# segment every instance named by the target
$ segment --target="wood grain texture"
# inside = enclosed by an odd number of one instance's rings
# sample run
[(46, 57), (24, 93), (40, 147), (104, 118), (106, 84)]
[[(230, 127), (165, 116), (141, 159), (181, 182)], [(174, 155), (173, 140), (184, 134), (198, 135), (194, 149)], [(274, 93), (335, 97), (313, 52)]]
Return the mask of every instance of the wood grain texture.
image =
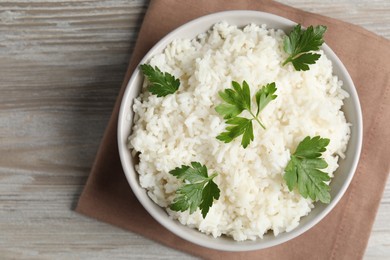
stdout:
[[(0, 5), (0, 218), (0, 259), (195, 259), (190, 256), (162, 246), (140, 236), (82, 216), (72, 211), (82, 190), (117, 95), (148, 1), (142, 0), (1, 0)], [(286, 4), (360, 25), (386, 38), (390, 38), (390, 0), (338, 0), (326, 1), (304, 0), (286, 0)], [(390, 183), (388, 182), (366, 252), (365, 259), (390, 259)]]

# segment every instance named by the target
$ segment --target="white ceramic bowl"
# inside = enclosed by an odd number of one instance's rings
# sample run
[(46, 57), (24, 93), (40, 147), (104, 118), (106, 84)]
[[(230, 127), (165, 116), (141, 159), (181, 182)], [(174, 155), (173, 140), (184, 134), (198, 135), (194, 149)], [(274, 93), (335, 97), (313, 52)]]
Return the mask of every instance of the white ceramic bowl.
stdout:
[[(340, 165), (331, 184), (331, 200), (330, 204), (317, 203), (315, 208), (311, 211), (309, 215), (302, 218), (298, 227), (287, 233), (282, 233), (275, 237), (270, 231), (262, 240), (237, 242), (228, 237), (213, 238), (198, 231), (187, 227), (168, 217), (166, 211), (153, 202), (148, 196), (146, 190), (141, 187), (134, 166), (135, 161), (127, 147), (127, 139), (130, 134), (133, 121), (133, 114), (132, 107), (133, 101), (140, 93), (143, 77), (137, 67), (127, 86), (121, 105), (118, 124), (118, 144), (122, 165), (128, 181), (134, 193), (143, 206), (152, 216), (156, 220), (167, 229), (184, 239), (202, 246), (225, 251), (246, 251), (266, 248), (280, 244), (298, 236), (315, 225), (331, 211), (345, 192), (350, 183), (356, 169), (362, 145), (362, 117), (359, 101), (355, 87), (346, 69), (332, 50), (325, 44), (321, 47), (334, 65), (334, 72), (344, 83), (343, 87), (351, 96), (344, 101), (343, 109), (348, 122), (352, 123), (350, 140), (346, 152), (346, 159), (338, 161)], [(268, 28), (282, 29), (289, 32), (296, 23), (281, 17), (267, 13), (252, 11), (228, 11), (208, 15), (191, 21), (171, 32), (156, 44), (147, 54), (139, 64), (145, 63), (154, 55), (161, 52), (173, 39), (182, 38), (194, 38), (199, 34), (208, 30), (214, 24), (223, 20), (235, 25), (242, 26), (252, 23), (261, 24), (267, 24)]]

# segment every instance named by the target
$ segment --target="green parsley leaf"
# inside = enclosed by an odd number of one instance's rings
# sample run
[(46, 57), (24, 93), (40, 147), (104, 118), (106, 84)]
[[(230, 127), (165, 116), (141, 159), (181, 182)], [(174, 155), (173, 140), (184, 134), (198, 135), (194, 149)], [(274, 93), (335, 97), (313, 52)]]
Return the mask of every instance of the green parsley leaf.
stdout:
[(256, 102), (258, 108), (256, 114), (257, 117), (259, 114), (265, 107), (269, 102), (275, 99), (276, 99), (277, 95), (274, 95), (277, 89), (276, 88), (275, 82), (273, 82), (268, 84), (263, 87), (255, 94)]
[(311, 53), (311, 51), (315, 51), (319, 50), (320, 46), (324, 43), (323, 36), (327, 29), (327, 26), (320, 25), (315, 27), (311, 26), (306, 29), (308, 30), (302, 30), (300, 24), (295, 26), (290, 34), (284, 38), (284, 51), (290, 56), (283, 62), (282, 66), (292, 61), (294, 68), (298, 71), (305, 71), (310, 69), (308, 65), (313, 64), (320, 58), (320, 54)]
[(232, 125), (225, 127), (227, 131), (220, 134), (216, 137), (219, 140), (225, 142), (223, 143), (228, 143), (235, 139), (237, 137), (241, 135), (243, 135), (241, 143), (241, 144), (245, 149), (249, 144), (250, 142), (254, 140), (253, 130), (252, 119), (249, 119), (241, 117), (235, 117), (226, 121), (226, 123)]
[(150, 83), (150, 85), (148, 89), (151, 93), (157, 95), (157, 97), (163, 97), (169, 94), (171, 94), (175, 93), (178, 89), (180, 85), (180, 80), (176, 78), (172, 75), (166, 72), (162, 72), (156, 65), (154, 68), (150, 65), (146, 64), (141, 64), (143, 65), (140, 65), (141, 70), (143, 73), (148, 79)]
[[(274, 94), (277, 90), (274, 82), (264, 86), (256, 92), (255, 96), (257, 108), (256, 114), (253, 113), (251, 109), (251, 97), (249, 85), (244, 80), (241, 87), (239, 83), (232, 81), (232, 85), (233, 89), (226, 89), (222, 92), (219, 92), (220, 97), (226, 102), (218, 105), (215, 110), (226, 119), (226, 124), (231, 125), (226, 127), (226, 132), (219, 134), (216, 138), (221, 141), (228, 143), (232, 141), (238, 136), (243, 135), (241, 144), (245, 149), (254, 139), (252, 119), (253, 120), (257, 121), (261, 127), (265, 129), (265, 127), (258, 117), (260, 113), (268, 103), (276, 98)], [(242, 117), (238, 117), (239, 114), (245, 110), (248, 111), (253, 118), (249, 119)]]
[(184, 185), (176, 191), (177, 196), (169, 208), (175, 211), (184, 211), (190, 208), (190, 214), (194, 213), (198, 207), (201, 210), (203, 218), (205, 218), (215, 198), (217, 201), (220, 195), (220, 191), (216, 183), (213, 182), (213, 178), (217, 176), (217, 172), (208, 177), (207, 167), (197, 162), (192, 162), (190, 166), (183, 165), (172, 170), (169, 173), (181, 180), (185, 181)]
[(232, 80), (233, 89), (225, 89), (225, 92), (220, 91), (219, 93), (220, 97), (228, 104), (221, 104), (216, 107), (216, 111), (220, 114), (226, 119), (232, 118), (238, 115), (245, 110), (250, 110), (251, 106), (251, 99), (249, 86), (244, 80), (242, 89), (240, 84)]
[(291, 156), (290, 160), (285, 169), (285, 173), (284, 178), (289, 189), (291, 191), (296, 187), (301, 195), (305, 198), (309, 197), (314, 201), (319, 200), (324, 203), (330, 203), (330, 186), (324, 182), (331, 180), (327, 173), (320, 171), (320, 169), (325, 169), (328, 165), (324, 159), (320, 158), (323, 152), (326, 151), (326, 146), (329, 144), (330, 140), (326, 138), (321, 138), (320, 136), (310, 137), (308, 136), (301, 141), (296, 149), (295, 153)]

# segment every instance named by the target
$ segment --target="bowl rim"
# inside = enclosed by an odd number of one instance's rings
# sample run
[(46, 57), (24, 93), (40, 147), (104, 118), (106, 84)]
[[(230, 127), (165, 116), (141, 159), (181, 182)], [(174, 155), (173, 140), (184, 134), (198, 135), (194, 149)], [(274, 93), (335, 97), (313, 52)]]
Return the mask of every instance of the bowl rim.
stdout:
[[(329, 59), (336, 62), (345, 78), (343, 85), (349, 84), (352, 88), (348, 91), (349, 97), (355, 105), (354, 108), (356, 113), (357, 135), (356, 153), (353, 159), (352, 166), (349, 170), (348, 175), (340, 190), (327, 206), (316, 216), (302, 227), (298, 229), (301, 224), (289, 232), (284, 232), (283, 237), (275, 236), (273, 240), (263, 241), (259, 238), (252, 243), (237, 242), (230, 238), (234, 243), (228, 245), (217, 243), (210, 244), (209, 241), (204, 241), (193, 236), (187, 232), (182, 230), (178, 230), (172, 222), (177, 221), (170, 218), (162, 218), (155, 209), (156, 204), (152, 200), (147, 194), (144, 188), (139, 186), (139, 181), (130, 169), (135, 167), (129, 161), (127, 143), (123, 141), (124, 132), (123, 125), (126, 121), (126, 116), (125, 112), (130, 109), (126, 105), (128, 99), (131, 91), (131, 87), (139, 76), (140, 72), (139, 65), (144, 63), (153, 56), (158, 49), (163, 49), (174, 39), (176, 35), (187, 29), (209, 20), (211, 26), (219, 21), (223, 21), (225, 16), (255, 16), (259, 19), (271, 19), (278, 23), (283, 23), (287, 26), (295, 26), (297, 23), (283, 17), (273, 14), (264, 12), (249, 10), (230, 10), (209, 14), (192, 20), (178, 27), (166, 35), (151, 48), (138, 64), (127, 84), (121, 102), (118, 119), (117, 137), (119, 154), (124, 173), (131, 188), (138, 200), (146, 210), (157, 222), (170, 231), (180, 237), (195, 244), (205, 247), (217, 250), (230, 251), (247, 251), (263, 249), (284, 243), (304, 233), (320, 222), (335, 206), (344, 194), (349, 186), (356, 171), (361, 152), (363, 135), (362, 131), (363, 127), (362, 113), (357, 91), (355, 86), (345, 66), (329, 46), (325, 42), (321, 47), (327, 55)], [(130, 131), (132, 131), (133, 120), (130, 124)], [(133, 110), (131, 105), (130, 110)]]

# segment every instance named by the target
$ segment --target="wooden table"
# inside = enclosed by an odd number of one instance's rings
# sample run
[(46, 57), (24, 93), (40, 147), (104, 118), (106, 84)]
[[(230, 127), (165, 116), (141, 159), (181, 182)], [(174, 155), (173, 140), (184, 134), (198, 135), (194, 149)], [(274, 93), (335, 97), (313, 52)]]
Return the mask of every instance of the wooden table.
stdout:
[[(103, 0), (99, 1), (83, 0), (1, 0), (0, 5), (0, 212), (0, 259), (121, 259), (174, 259), (192, 259), (192, 257), (157, 244), (140, 236), (77, 214), (73, 209), (85, 183), (98, 146), (116, 98), (148, 1), (140, 0)], [(390, 38), (390, 0), (336, 0), (326, 1), (304, 0), (287, 0), (287, 4), (306, 10), (341, 19), (364, 27), (386, 38)], [(390, 259), (390, 184), (388, 183), (372, 232), (365, 259)]]

